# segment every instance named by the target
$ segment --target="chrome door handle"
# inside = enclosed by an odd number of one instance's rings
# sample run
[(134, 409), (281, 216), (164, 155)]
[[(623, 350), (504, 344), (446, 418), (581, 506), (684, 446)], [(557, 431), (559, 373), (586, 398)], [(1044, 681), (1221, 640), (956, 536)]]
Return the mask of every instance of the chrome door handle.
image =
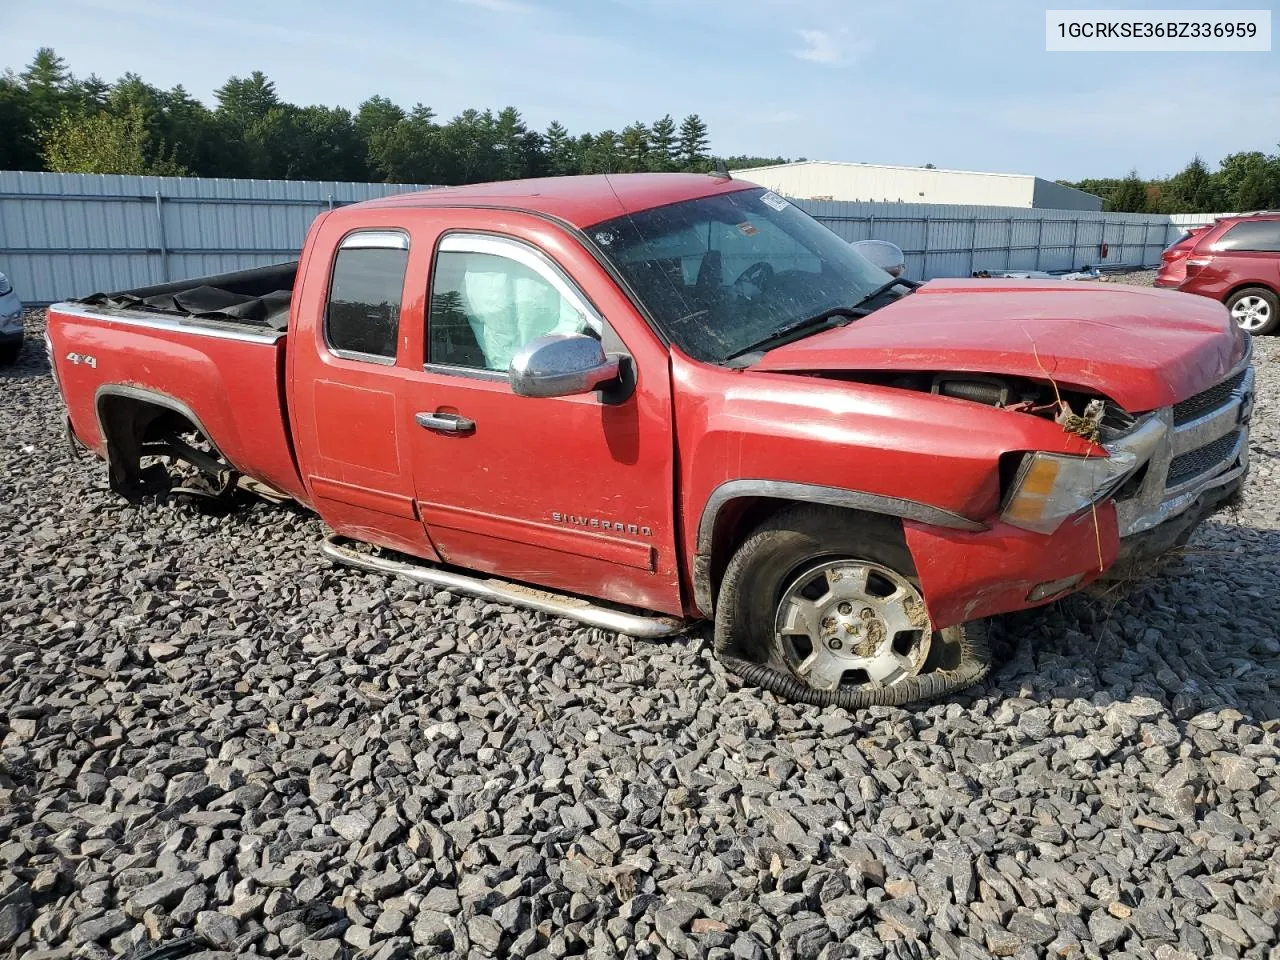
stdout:
[(475, 428), (475, 422), (458, 414), (444, 413), (432, 413), (420, 412), (415, 415), (416, 422), (421, 426), (427, 429), (439, 432), (460, 434), (472, 432)]

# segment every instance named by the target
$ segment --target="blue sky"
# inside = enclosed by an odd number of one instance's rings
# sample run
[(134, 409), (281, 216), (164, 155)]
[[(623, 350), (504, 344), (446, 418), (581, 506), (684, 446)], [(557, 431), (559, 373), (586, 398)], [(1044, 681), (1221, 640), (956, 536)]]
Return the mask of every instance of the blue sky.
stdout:
[[(1213, 163), (1237, 149), (1275, 152), (1280, 135), (1280, 64), (1275, 53), (1128, 54), (1044, 52), (1044, 5), (1021, 2), (856, 2), (852, 0), (227, 0), (43, 0), (7, 4), (0, 33), (0, 64), (20, 68), (42, 44), (55, 47), (79, 76), (93, 71), (109, 81), (129, 70), (164, 88), (180, 83), (206, 102), (227, 76), (262, 69), (288, 101), (349, 106), (379, 92), (406, 106), (422, 101), (447, 118), (463, 108), (514, 105), (539, 130), (557, 118), (575, 133), (697, 112), (709, 123), (714, 151), (1031, 173), (1052, 178), (1122, 175), (1134, 166), (1147, 177), (1173, 173), (1197, 152)], [(1110, 7), (1157, 8), (1168, 4), (1120, 1)], [(1198, 7), (1238, 8), (1247, 4), (1197, 1)]]

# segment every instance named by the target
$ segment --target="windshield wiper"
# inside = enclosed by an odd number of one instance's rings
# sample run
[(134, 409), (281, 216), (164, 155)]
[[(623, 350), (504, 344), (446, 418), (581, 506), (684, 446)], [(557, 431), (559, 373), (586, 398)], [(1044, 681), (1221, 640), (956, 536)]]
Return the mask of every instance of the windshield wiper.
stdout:
[[(844, 317), (846, 323), (866, 315), (870, 311), (857, 307), (835, 307), (787, 325), (752, 343), (726, 356), (725, 361), (736, 359), (771, 345), (797, 338), (808, 331), (828, 325), (830, 321), (837, 317)], [(841, 326), (845, 324), (829, 324), (833, 327)]]
[(921, 284), (904, 278), (894, 278), (877, 288), (850, 307), (835, 307), (788, 325), (726, 356), (725, 362), (756, 352), (766, 347), (781, 345), (826, 325), (836, 317), (846, 318), (844, 323), (830, 324), (831, 327), (839, 327), (874, 312), (874, 308), (866, 305), (897, 285), (907, 286), (909, 292), (913, 292)]
[(861, 299), (854, 305), (854, 309), (860, 308), (884, 294), (894, 287), (899, 285), (908, 287), (908, 293), (912, 292), (921, 285), (916, 282), (900, 277), (896, 277), (883, 284)]

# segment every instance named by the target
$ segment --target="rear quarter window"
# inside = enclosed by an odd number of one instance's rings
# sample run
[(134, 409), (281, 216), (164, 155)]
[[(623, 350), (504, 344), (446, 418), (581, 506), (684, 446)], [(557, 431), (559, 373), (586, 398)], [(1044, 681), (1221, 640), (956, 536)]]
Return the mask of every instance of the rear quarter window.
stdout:
[(1211, 246), (1215, 252), (1280, 252), (1280, 220), (1275, 221), (1245, 221), (1234, 224)]
[(404, 281), (408, 257), (408, 238), (402, 238), (402, 245), (393, 245), (393, 239), (400, 235), (372, 234), (366, 241), (358, 233), (344, 241), (335, 258), (325, 321), (325, 340), (334, 353), (347, 358), (392, 364), (395, 358)]

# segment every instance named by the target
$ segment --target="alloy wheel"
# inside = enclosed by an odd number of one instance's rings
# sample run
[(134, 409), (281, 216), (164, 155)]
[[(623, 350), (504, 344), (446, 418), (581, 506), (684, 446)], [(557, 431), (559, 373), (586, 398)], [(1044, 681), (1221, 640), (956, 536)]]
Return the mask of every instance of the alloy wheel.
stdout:
[(1262, 296), (1252, 295), (1240, 298), (1232, 307), (1231, 312), (1233, 318), (1238, 325), (1248, 332), (1255, 332), (1264, 328), (1271, 319), (1271, 306)]
[(832, 690), (844, 685), (887, 686), (920, 672), (928, 657), (933, 631), (921, 596), (912, 584), (897, 573), (878, 564), (856, 560), (828, 560), (803, 570), (785, 589), (778, 605), (775, 623), (776, 643), (796, 675), (815, 689)]

